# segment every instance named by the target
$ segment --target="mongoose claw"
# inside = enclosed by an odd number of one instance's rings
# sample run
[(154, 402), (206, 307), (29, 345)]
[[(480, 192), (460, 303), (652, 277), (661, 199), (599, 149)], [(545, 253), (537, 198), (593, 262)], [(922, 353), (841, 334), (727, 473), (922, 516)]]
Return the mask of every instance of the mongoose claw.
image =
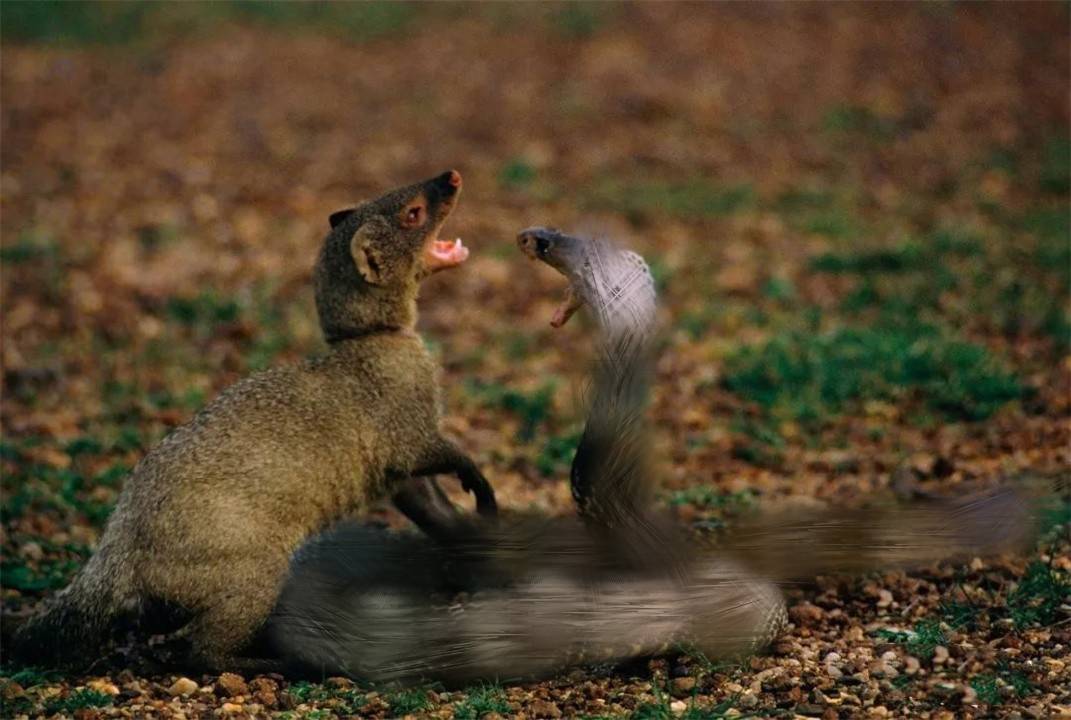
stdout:
[(481, 477), (479, 481), (471, 482), (465, 482), (461, 485), (466, 491), (471, 493), (475, 496), (477, 504), (477, 512), (481, 515), (487, 517), (493, 517), (497, 516), (497, 503), (493, 489), (489, 482)]

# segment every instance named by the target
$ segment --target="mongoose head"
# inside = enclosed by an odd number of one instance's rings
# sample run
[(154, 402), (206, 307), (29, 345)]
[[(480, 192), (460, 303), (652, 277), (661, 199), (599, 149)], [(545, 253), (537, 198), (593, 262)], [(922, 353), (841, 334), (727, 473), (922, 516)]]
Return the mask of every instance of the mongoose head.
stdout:
[(416, 299), (419, 282), (429, 274), (462, 264), (470, 252), (459, 241), (440, 241), (438, 232), (457, 203), (462, 185), (461, 173), (451, 170), (433, 178), (391, 191), (377, 199), (331, 214), (331, 229), (326, 238), (315, 269), (316, 302), (322, 329), (329, 342), (379, 331), (413, 327), (416, 317)]

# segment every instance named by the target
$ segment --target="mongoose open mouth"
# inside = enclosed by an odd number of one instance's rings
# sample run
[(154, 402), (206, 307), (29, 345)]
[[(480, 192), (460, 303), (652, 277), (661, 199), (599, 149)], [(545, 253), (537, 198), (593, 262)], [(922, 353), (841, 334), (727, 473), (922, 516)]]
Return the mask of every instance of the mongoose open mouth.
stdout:
[(439, 239), (439, 231), (455, 207), (462, 188), (462, 179), (460, 173), (451, 169), (428, 183), (432, 196), (438, 198), (438, 222), (427, 238), (423, 254), (423, 263), (425, 271), (429, 274), (461, 265), (469, 256), (469, 249), (464, 246), (459, 237), (452, 241)]
[(469, 256), (469, 249), (463, 245), (462, 241), (459, 237), (452, 241), (446, 240), (440, 240), (436, 238), (431, 241), (425, 252), (425, 267), (432, 272), (457, 266), (463, 263)]

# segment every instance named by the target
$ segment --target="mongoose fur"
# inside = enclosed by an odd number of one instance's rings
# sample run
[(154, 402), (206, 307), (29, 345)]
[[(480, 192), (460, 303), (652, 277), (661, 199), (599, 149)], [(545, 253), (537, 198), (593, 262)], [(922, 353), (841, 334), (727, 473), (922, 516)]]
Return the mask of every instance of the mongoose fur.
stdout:
[(160, 606), (177, 610), (188, 622), (182, 631), (191, 643), (194, 663), (218, 670), (262, 668), (260, 660), (241, 655), (274, 606), (295, 549), (312, 534), (392, 493), (399, 507), (432, 534), (443, 532), (456, 521), (455, 510), (429, 475), (452, 472), (476, 496), (481, 513), (495, 513), (494, 492), (471, 460), (439, 431), (440, 403), (436, 366), (414, 328), (419, 280), (427, 274), (462, 263), (468, 252), (461, 244), (438, 241), (438, 231), (458, 201), (462, 176), (451, 170), (429, 180), (394, 190), (375, 200), (334, 214), (314, 272), (316, 307), (329, 350), (322, 356), (248, 376), (223, 392), (188, 423), (174, 430), (142, 459), (128, 479), (95, 553), (74, 581), (16, 633), (16, 655), (27, 661), (50, 665), (86, 664), (95, 659), (119, 620)]

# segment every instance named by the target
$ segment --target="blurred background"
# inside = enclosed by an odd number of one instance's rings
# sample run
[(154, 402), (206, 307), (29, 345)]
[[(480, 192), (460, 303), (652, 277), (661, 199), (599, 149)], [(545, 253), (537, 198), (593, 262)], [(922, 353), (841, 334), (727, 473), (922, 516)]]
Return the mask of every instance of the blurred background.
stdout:
[(577, 401), (593, 326), (584, 318), (557, 332), (547, 326), (563, 280), (517, 253), (513, 234), (529, 224), (600, 228), (644, 253), (654, 268), (663, 298), (664, 344), (652, 410), (665, 463), (663, 498), (687, 519), (792, 494), (841, 501), (887, 486), (898, 467), (940, 491), (993, 481), (999, 472), (1065, 473), (1069, 463), (1069, 7), (1067, 3), (771, 4), (523, 4), (29, 3), (4, 0), (2, 19), (2, 414), (4, 597), (10, 607), (58, 588), (90, 552), (128, 470), (151, 444), (243, 374), (322, 350), (310, 289), (310, 271), (332, 211), (453, 167), (465, 177), (465, 194), (445, 233), (462, 236), (474, 255), (464, 267), (431, 279), (423, 290), (421, 327), (443, 362), (448, 424), (496, 483), (502, 505), (568, 512), (567, 472), (583, 411)]
[[(484, 468), (505, 507), (571, 512), (566, 476), (583, 417), (582, 393), (594, 328), (582, 314), (559, 332), (547, 325), (565, 285), (560, 276), (523, 258), (512, 242), (517, 229), (536, 223), (607, 232), (649, 258), (661, 292), (662, 347), (651, 409), (662, 464), (660, 499), (684, 521), (718, 528), (744, 512), (793, 502), (848, 504), (887, 495), (890, 486), (957, 495), (1022, 474), (1067, 478), (1071, 462), (1071, 232), (1069, 228), (1071, 59), (1068, 3), (498, 3), (24, 2), (0, 2), (0, 301), (3, 305), (0, 428), (0, 543), (3, 613), (21, 613), (60, 588), (91, 553), (129, 470), (149, 447), (241, 375), (323, 351), (310, 290), (311, 269), (331, 212), (453, 167), (465, 176), (465, 195), (444, 232), (462, 237), (474, 253), (464, 266), (428, 280), (421, 299), (421, 329), (443, 364), (447, 427)], [(1049, 518), (1046, 544), (1020, 557), (789, 591), (793, 629), (771, 652), (730, 668), (674, 658), (668, 696), (648, 672), (579, 676), (542, 689), (482, 687), (466, 694), (365, 694), (361, 689), (259, 678), (249, 686), (195, 675), (202, 691), (181, 701), (169, 690), (174, 677), (74, 680), (36, 671), (0, 672), (0, 713), (204, 715), (225, 698), (246, 717), (297, 707), (302, 717), (435, 715), (462, 718), (523, 710), (529, 716), (670, 717), (715, 718), (728, 706), (748, 712), (857, 717), (863, 707), (915, 717), (952, 717), (964, 704), (1045, 717), (1071, 705), (1060, 648), (1067, 648), (1068, 503)], [(258, 704), (234, 705), (243, 687)], [(377, 519), (404, 524), (386, 507)], [(885, 663), (917, 669), (898, 676)]]

